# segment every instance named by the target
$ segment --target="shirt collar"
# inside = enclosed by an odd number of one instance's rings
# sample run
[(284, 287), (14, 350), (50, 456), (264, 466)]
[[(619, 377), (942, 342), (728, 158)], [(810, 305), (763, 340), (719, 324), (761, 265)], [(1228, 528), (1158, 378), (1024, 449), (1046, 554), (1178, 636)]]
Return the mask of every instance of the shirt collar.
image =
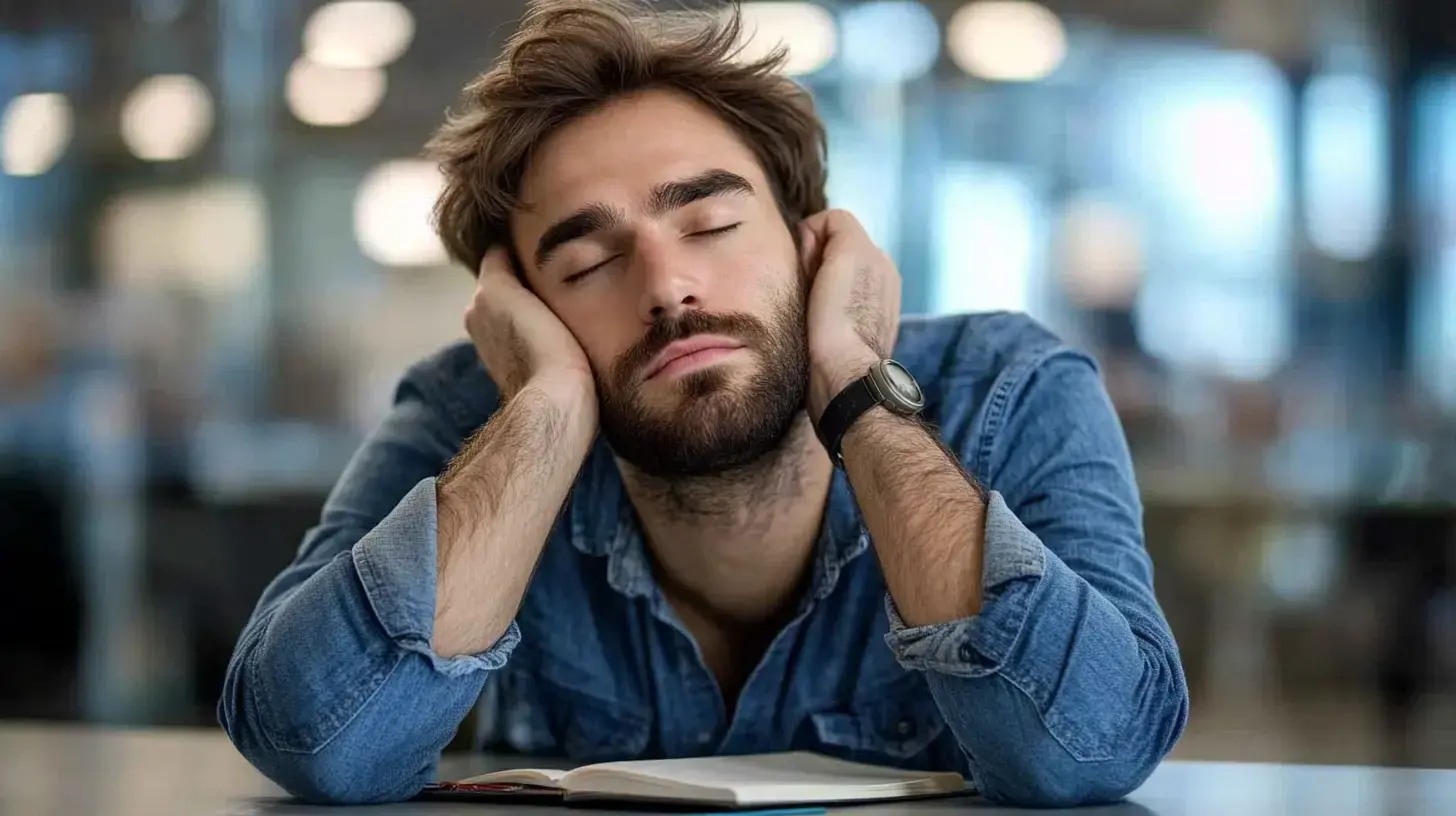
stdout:
[[(657, 592), (639, 521), (627, 495), (615, 460), (608, 446), (599, 436), (582, 468), (570, 502), (570, 538), (575, 549), (587, 556), (607, 558), (607, 582), (619, 592), (630, 597), (651, 597)], [(842, 469), (836, 469), (832, 479), (824, 519), (816, 546), (810, 594), (804, 601), (824, 599), (832, 592), (844, 567), (868, 549), (870, 541), (846, 474)]]

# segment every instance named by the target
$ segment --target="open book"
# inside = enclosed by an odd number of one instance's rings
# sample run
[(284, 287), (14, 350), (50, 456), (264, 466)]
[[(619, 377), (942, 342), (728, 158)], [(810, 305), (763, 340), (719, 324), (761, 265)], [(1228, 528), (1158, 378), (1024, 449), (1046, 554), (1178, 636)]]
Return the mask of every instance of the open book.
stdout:
[(954, 772), (916, 772), (850, 762), (806, 752), (789, 753), (613, 762), (584, 766), (570, 771), (535, 769), (499, 771), (440, 785), (439, 789), (457, 792), (507, 790), (514, 786), (557, 791), (568, 804), (615, 801), (686, 805), (693, 804), (729, 808), (856, 802), (945, 795), (964, 791), (966, 782)]

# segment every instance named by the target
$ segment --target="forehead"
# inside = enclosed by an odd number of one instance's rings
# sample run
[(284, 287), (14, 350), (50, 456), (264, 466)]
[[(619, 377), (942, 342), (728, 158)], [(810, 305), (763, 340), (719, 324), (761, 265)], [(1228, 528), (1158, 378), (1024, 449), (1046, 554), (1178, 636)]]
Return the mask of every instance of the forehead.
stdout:
[(716, 168), (734, 171), (763, 191), (766, 180), (752, 152), (726, 123), (694, 99), (669, 91), (649, 91), (618, 99), (557, 129), (537, 146), (522, 180), (520, 192), (526, 211), (518, 214), (518, 220), (548, 222), (588, 204), (602, 201), (628, 207), (640, 201), (655, 184)]

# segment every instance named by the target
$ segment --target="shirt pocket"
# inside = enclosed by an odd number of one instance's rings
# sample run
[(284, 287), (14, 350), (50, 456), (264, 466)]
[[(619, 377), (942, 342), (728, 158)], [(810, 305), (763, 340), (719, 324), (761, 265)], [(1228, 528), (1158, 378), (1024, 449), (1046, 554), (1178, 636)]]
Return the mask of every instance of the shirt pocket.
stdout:
[(814, 747), (824, 753), (850, 760), (890, 766), (915, 767), (927, 765), (933, 745), (946, 729), (946, 724), (928, 690), (921, 686), (918, 693), (870, 697), (836, 709), (813, 713), (809, 717)]

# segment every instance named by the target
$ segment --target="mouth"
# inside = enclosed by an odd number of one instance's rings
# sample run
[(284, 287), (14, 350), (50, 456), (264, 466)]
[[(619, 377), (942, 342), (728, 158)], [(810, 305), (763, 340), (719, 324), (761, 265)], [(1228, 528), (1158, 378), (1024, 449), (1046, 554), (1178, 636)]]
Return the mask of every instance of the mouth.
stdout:
[(655, 356), (645, 369), (644, 380), (678, 374), (717, 362), (744, 347), (744, 343), (720, 336), (700, 335), (672, 343)]

